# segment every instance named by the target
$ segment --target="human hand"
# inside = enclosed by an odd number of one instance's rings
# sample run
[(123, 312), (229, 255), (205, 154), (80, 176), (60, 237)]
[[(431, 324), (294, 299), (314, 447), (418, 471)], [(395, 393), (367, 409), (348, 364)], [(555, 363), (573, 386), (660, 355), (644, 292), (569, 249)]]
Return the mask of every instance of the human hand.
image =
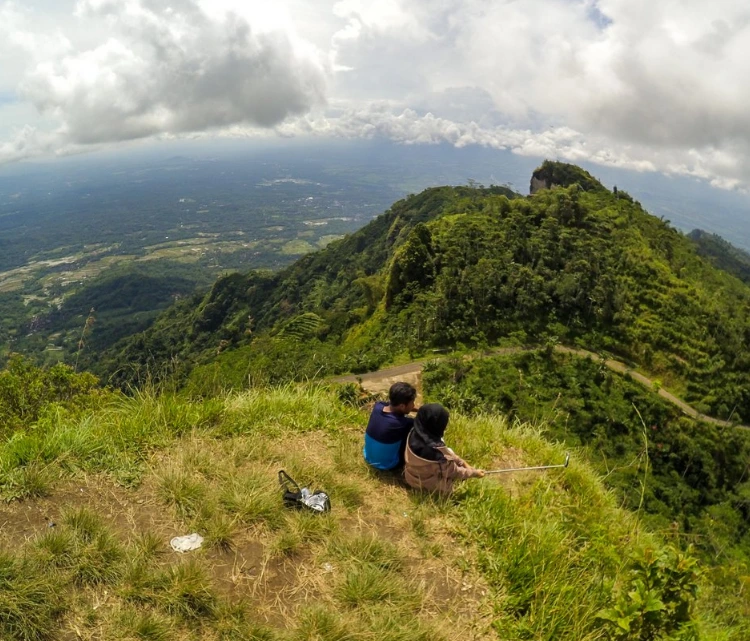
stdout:
[(475, 472), (475, 477), (478, 478), (482, 478), (485, 476), (485, 472), (484, 470), (476, 469)]

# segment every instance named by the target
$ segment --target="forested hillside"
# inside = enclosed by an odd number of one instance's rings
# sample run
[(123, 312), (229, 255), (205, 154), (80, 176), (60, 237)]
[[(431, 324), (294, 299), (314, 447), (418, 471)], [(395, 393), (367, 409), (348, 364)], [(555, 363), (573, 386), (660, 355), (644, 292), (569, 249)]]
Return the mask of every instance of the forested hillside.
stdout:
[(750, 288), (698, 255), (695, 244), (665, 222), (648, 214), (623, 191), (610, 192), (586, 172), (570, 165), (546, 162), (534, 176), (539, 191), (523, 199), (506, 189), (434, 188), (399, 202), (367, 227), (277, 273), (234, 274), (218, 281), (207, 296), (191, 298), (172, 308), (148, 331), (118, 346), (101, 360), (102, 372), (123, 383), (175, 374), (182, 381), (195, 366), (208, 364), (226, 384), (244, 384), (268, 362), (276, 364), (270, 377), (307, 377), (345, 370), (364, 371), (403, 355), (419, 355), (431, 349), (467, 345), (484, 346), (507, 340), (524, 343), (558, 340), (614, 353), (647, 370), (702, 412), (738, 420), (750, 416), (748, 341), (750, 337)]
[(717, 267), (734, 275), (745, 283), (750, 283), (750, 254), (735, 246), (719, 236), (696, 228), (689, 234), (689, 238), (696, 243), (700, 255), (706, 257)]

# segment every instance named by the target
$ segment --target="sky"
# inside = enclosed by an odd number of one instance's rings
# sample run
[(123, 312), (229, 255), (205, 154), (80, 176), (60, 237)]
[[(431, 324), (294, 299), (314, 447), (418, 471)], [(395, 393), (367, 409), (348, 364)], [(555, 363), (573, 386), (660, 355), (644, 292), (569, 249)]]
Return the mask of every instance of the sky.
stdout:
[(404, 144), (479, 145), (534, 157), (545, 157), (637, 171), (698, 178), (719, 189), (750, 190), (750, 4), (743, 0), (289, 0), (0, 0), (0, 165), (174, 139), (248, 138), (382, 139)]

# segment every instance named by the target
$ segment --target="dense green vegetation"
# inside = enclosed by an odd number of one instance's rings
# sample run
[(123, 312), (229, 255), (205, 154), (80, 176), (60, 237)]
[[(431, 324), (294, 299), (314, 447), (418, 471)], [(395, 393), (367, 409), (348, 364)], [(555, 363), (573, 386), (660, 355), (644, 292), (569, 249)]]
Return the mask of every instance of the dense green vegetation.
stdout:
[(696, 228), (688, 236), (697, 246), (699, 254), (707, 258), (717, 267), (732, 274), (746, 283), (750, 283), (750, 254), (744, 250), (736, 247), (719, 236)]
[[(184, 377), (196, 364), (216, 361), (229, 382), (243, 381), (246, 370), (259, 370), (269, 352), (284, 352), (288, 362), (277, 363), (281, 377), (297, 368), (294, 351), (270, 345), (269, 340), (281, 340), (284, 327), (308, 313), (315, 313), (322, 320), (309, 335), (301, 338), (326, 342), (332, 347), (321, 352), (336, 352), (324, 368), (304, 369), (305, 376), (351, 368), (361, 371), (386, 361), (408, 345), (397, 346), (390, 338), (370, 342), (364, 347), (357, 342), (341, 345), (343, 336), (372, 315), (380, 306), (385, 290), (382, 271), (396, 247), (403, 243), (414, 226), (485, 195), (515, 196), (504, 186), (485, 189), (443, 187), (429, 190), (397, 203), (387, 212), (359, 231), (295, 262), (292, 266), (276, 273), (257, 271), (245, 275), (233, 274), (217, 281), (206, 296), (181, 301), (157, 320), (152, 328), (109, 351), (100, 362), (101, 373), (115, 374), (115, 381), (132, 382), (169, 374)], [(243, 346), (242, 352), (232, 354), (228, 352)], [(227, 352), (218, 359), (217, 352)]]
[[(505, 188), (434, 188), (399, 202), (365, 228), (275, 274), (265, 273), (236, 274), (218, 281), (203, 299), (198, 298), (170, 310), (148, 331), (110, 351), (101, 363), (103, 373), (119, 372), (115, 380), (128, 382), (169, 372), (183, 379), (196, 365), (210, 363), (229, 383), (244, 384), (250, 371), (258, 370), (271, 353), (284, 351), (290, 355), (278, 363), (278, 372), (309, 376), (347, 370), (362, 371), (405, 355), (421, 355), (432, 349), (491, 345), (510, 338), (517, 343), (543, 342), (550, 338), (610, 352), (649, 371), (700, 411), (739, 421), (750, 414), (750, 392), (747, 373), (750, 369), (750, 288), (700, 257), (689, 239), (645, 211), (624, 192), (611, 193), (584, 171), (568, 165), (545, 163), (536, 174), (562, 185), (521, 199)], [(321, 354), (322, 362), (299, 368), (293, 350), (284, 350), (271, 342), (291, 339), (283, 330), (288, 324), (305, 326), (304, 349)]]
[(0, 437), (7, 438), (16, 431), (36, 422), (44, 412), (52, 407), (69, 409), (87, 405), (104, 394), (99, 388), (97, 379), (89, 373), (75, 373), (67, 366), (58, 364), (48, 369), (40, 369), (19, 355), (14, 355), (0, 374)]
[(629, 510), (644, 510), (653, 529), (677, 531), (717, 564), (750, 563), (750, 431), (702, 423), (681, 415), (678, 409), (636, 383), (589, 359), (542, 350), (472, 360), (456, 359), (432, 362), (422, 375), (426, 395), (464, 413), (500, 412), (515, 420), (543, 425), (545, 435), (573, 447), (584, 446), (596, 469), (606, 478), (607, 485), (617, 490)]
[[(288, 386), (192, 400), (172, 394), (99, 395), (73, 412), (57, 411), (54, 397), (0, 446), (0, 486), (5, 499), (17, 498), (5, 512), (22, 514), (40, 496), (46, 496), (45, 519), (30, 531), (4, 531), (0, 564), (0, 635), (13, 641), (77, 638), (244, 641), (301, 641), (310, 639), (432, 641), (474, 635), (485, 638), (595, 641), (695, 640), (740, 641), (748, 634), (748, 612), (733, 571), (716, 579), (671, 535), (651, 534), (603, 488), (600, 480), (577, 455), (565, 472), (465, 482), (450, 501), (411, 492), (369, 472), (361, 457), (361, 435), (368, 414), (339, 399), (348, 395), (318, 386)], [(454, 411), (449, 430), (450, 444), (479, 467), (497, 466), (509, 456), (522, 463), (561, 459), (564, 450), (524, 424), (512, 426), (497, 414), (468, 418)], [(333, 511), (326, 517), (285, 511), (274, 475), (281, 467), (305, 483), (320, 485), (332, 495)], [(205, 537), (204, 548), (180, 559), (166, 545), (173, 532), (200, 531)]]

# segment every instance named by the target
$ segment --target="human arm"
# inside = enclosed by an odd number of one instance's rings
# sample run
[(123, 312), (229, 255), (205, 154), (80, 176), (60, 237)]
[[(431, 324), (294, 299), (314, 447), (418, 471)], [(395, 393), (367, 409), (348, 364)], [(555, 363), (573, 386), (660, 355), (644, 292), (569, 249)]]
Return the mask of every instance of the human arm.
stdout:
[(444, 455), (444, 460), (445, 468), (444, 473), (447, 477), (463, 479), (472, 478), (480, 478), (484, 476), (484, 471), (473, 467), (453, 452), (453, 450), (447, 447), (441, 447), (440, 450)]

